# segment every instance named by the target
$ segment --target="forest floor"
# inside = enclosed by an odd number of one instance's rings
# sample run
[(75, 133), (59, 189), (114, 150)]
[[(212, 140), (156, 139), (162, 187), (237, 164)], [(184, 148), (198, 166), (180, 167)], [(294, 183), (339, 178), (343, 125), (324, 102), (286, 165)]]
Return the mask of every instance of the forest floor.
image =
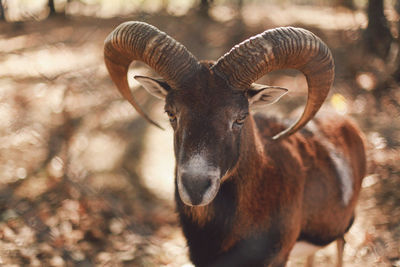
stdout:
[[(364, 180), (355, 223), (346, 237), (345, 266), (400, 266), (400, 86), (388, 78), (392, 62), (382, 60), (365, 52), (361, 39), (366, 20), (364, 13), (331, 8), (262, 6), (246, 5), (239, 16), (229, 8), (218, 7), (213, 10), (211, 19), (189, 14), (179, 17), (166, 14), (138, 14), (118, 18), (102, 19), (90, 17), (58, 17), (40, 21), (29, 21), (21, 23), (0, 23), (0, 266), (191, 266), (187, 256), (187, 248), (178, 223), (173, 200), (173, 171), (174, 165), (171, 130), (161, 131), (145, 123), (120, 96), (109, 78), (103, 62), (103, 42), (108, 33), (121, 22), (128, 20), (143, 20), (158, 27), (182, 43), (200, 59), (216, 59), (237, 43), (268, 28), (289, 25), (305, 27), (318, 35), (331, 47), (336, 63), (336, 80), (326, 105), (332, 105), (339, 113), (348, 114), (356, 120), (365, 134), (368, 145), (368, 175)], [(289, 88), (290, 94), (273, 110), (285, 114), (304, 103), (306, 87), (304, 78), (295, 71), (269, 74), (262, 82)], [(163, 104), (151, 98), (130, 78), (135, 95), (152, 116), (168, 128), (167, 118), (162, 113)], [(335, 249), (332, 245), (317, 253), (315, 266), (335, 266)], [(130, 73), (152, 75), (149, 69), (140, 64), (134, 64)], [(300, 266), (304, 259), (290, 261), (291, 266)]]

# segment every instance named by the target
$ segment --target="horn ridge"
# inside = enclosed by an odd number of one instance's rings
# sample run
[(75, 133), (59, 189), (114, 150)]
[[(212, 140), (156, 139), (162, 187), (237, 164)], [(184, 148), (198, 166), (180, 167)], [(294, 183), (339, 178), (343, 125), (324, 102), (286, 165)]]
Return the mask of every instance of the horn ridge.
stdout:
[(304, 29), (291, 27), (282, 27), (269, 30), (248, 39), (233, 47), (230, 51), (220, 58), (212, 68), (218, 75), (225, 79), (230, 86), (235, 89), (248, 90), (251, 84), (267, 73), (274, 70), (291, 68), (299, 70), (305, 75), (308, 86), (308, 97), (304, 112), (300, 118), (289, 128), (273, 137), (274, 140), (289, 136), (301, 128), (314, 116), (321, 106), (327, 96), (334, 79), (334, 65), (333, 58), (329, 49), (323, 41), (311, 32)]
[(104, 48), (104, 58), (107, 69), (113, 81), (122, 95), (128, 100), (137, 111), (141, 115), (154, 125), (161, 127), (148, 117), (137, 103), (130, 90), (127, 80), (127, 74), (129, 66), (132, 62), (137, 60), (145, 63), (156, 71), (172, 88), (177, 89), (183, 84), (188, 77), (198, 70), (200, 65), (195, 57), (181, 44), (166, 34), (153, 26), (143, 22), (133, 21), (121, 23), (106, 37)]

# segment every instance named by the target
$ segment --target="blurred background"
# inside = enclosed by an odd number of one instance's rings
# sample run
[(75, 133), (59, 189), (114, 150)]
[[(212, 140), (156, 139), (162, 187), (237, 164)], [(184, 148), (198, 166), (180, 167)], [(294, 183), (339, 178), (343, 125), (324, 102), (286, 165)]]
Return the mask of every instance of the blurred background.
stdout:
[[(0, 0), (0, 266), (191, 266), (187, 256), (187, 248), (178, 224), (173, 199), (173, 175), (174, 163), (171, 131), (163, 111), (163, 103), (152, 98), (132, 79), (133, 74), (158, 76), (143, 64), (132, 64), (129, 77), (134, 94), (147, 112), (168, 130), (162, 131), (146, 123), (119, 94), (110, 79), (103, 63), (103, 40), (122, 21), (139, 20), (152, 24), (181, 42), (199, 59), (217, 59), (239, 42), (266, 29), (291, 25), (306, 28), (321, 37), (332, 50), (336, 64), (336, 79), (326, 105), (354, 118), (363, 130), (367, 139), (369, 165), (357, 211), (358, 218), (346, 237), (345, 266), (400, 266), (400, 81), (399, 0), (301, 0), (289, 1), (233, 0), (52, 0)], [(290, 94), (266, 112), (279, 114), (283, 117), (304, 104), (307, 89), (304, 77), (296, 71), (282, 71), (269, 74), (258, 82), (289, 88)], [(330, 246), (317, 253), (316, 266), (335, 266), (335, 246)], [(304, 258), (290, 261), (290, 266), (302, 266)]]

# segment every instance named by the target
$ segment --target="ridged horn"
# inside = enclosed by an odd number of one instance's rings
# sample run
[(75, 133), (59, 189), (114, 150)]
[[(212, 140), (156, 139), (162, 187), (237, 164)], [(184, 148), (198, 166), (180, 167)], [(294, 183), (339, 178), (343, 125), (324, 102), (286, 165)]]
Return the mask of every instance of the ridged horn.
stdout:
[(151, 123), (160, 128), (163, 128), (152, 120), (148, 116), (137, 103), (130, 90), (127, 79), (127, 74), (129, 66), (133, 61), (138, 60), (144, 62), (164, 78), (168, 85), (175, 89), (180, 87), (191, 73), (195, 72), (199, 66), (197, 59), (181, 44), (156, 28), (144, 22), (130, 21), (121, 24), (112, 31), (105, 40), (104, 51), (104, 56), (105, 64), (113, 81), (124, 98), (129, 101), (139, 114)]
[(330, 51), (325, 43), (311, 32), (301, 28), (283, 27), (266, 31), (249, 39), (246, 40), (232, 48), (229, 52), (219, 59), (212, 69), (221, 76), (234, 88), (244, 90), (250, 89), (250, 85), (265, 74), (274, 70), (291, 68), (299, 70), (305, 75), (308, 85), (308, 97), (304, 112), (300, 118), (288, 128), (273, 137), (274, 141), (288, 136), (300, 129), (314, 116), (321, 106), (327, 96), (334, 79), (334, 62)]

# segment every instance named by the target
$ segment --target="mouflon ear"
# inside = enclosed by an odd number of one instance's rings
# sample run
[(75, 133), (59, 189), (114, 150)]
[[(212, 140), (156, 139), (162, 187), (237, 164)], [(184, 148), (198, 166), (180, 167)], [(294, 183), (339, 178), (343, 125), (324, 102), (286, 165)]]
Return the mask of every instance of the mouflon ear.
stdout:
[(272, 104), (276, 102), (284, 95), (288, 92), (288, 89), (282, 88), (283, 87), (261, 85), (252, 83), (251, 88), (247, 91), (247, 95), (250, 107), (260, 107)]
[(171, 88), (166, 82), (161, 79), (156, 79), (144, 76), (140, 76), (138, 75), (134, 77), (149, 93), (158, 98), (161, 99), (165, 100), (166, 96), (171, 89)]

